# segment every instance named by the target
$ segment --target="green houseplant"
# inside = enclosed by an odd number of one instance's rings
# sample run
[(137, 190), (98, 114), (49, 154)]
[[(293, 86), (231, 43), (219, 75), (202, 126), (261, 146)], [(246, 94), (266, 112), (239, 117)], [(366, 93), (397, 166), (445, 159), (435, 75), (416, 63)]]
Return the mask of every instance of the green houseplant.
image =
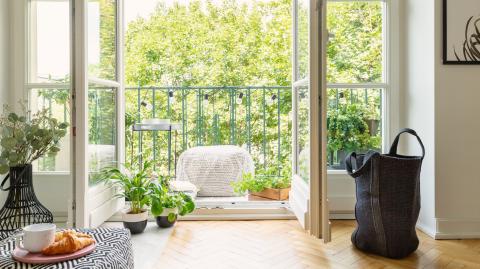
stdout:
[[(64, 122), (60, 122), (56, 119), (51, 117), (49, 110), (41, 110), (33, 114), (26, 109), (26, 102), (19, 102), (23, 114), (18, 114), (12, 110), (7, 106), (4, 107), (4, 112), (0, 119), (0, 174), (8, 174), (1, 184), (0, 189), (9, 192), (7, 200), (4, 206), (0, 211), (2, 217), (0, 220), (0, 232), (4, 235), (16, 229), (31, 223), (53, 222), (53, 218), (52, 213), (41, 204), (36, 197), (33, 187), (32, 176), (32, 162), (44, 156), (48, 156), (55, 157), (60, 150), (60, 141), (67, 133), (68, 123)], [(4, 187), (8, 178), (10, 178), (9, 187)]]
[(272, 172), (274, 171), (264, 170), (259, 170), (256, 176), (250, 173), (247, 173), (242, 176), (242, 180), (232, 183), (233, 188), (236, 193), (240, 194), (244, 194), (247, 192), (251, 195), (265, 198), (275, 200), (284, 200), (288, 199), (288, 193), (290, 189), (291, 183), (291, 175), (289, 169), (283, 169), (281, 175), (277, 175)]
[(337, 154), (337, 162), (341, 164), (337, 168), (344, 168), (344, 159), (347, 153), (356, 150), (364, 150), (369, 148), (371, 144), (371, 139), (368, 126), (364, 119), (365, 119), (365, 112), (363, 108), (356, 104), (350, 104), (346, 105), (341, 105), (336, 109), (331, 110), (327, 116), (328, 145), (327, 145), (329, 164), (333, 166), (335, 162), (334, 154)]
[(364, 109), (365, 111), (364, 115), (364, 119), (367, 124), (369, 131), (370, 135), (373, 137), (378, 135), (380, 124), (380, 118), (381, 120), (380, 113), (380, 109), (378, 106), (381, 100), (377, 100), (377, 96), (368, 100), (367, 101), (364, 105)]
[(156, 217), (156, 222), (159, 227), (165, 228), (173, 226), (177, 219), (178, 215), (183, 216), (190, 213), (195, 209), (195, 205), (193, 199), (188, 195), (184, 193), (180, 192), (171, 192), (168, 182), (165, 178), (162, 178), (158, 184), (152, 185), (151, 194), (151, 209), (152, 215)]
[(129, 229), (132, 234), (142, 233), (146, 228), (148, 216), (148, 210), (145, 208), (151, 204), (150, 196), (153, 184), (152, 177), (148, 172), (152, 164), (149, 162), (145, 162), (142, 169), (135, 169), (128, 165), (125, 165), (125, 172), (117, 168), (107, 168), (102, 171), (101, 178), (109, 184), (120, 187), (121, 191), (116, 196), (120, 198), (124, 198), (130, 202), (130, 207), (127, 211), (123, 212), (123, 221), (124, 227)]

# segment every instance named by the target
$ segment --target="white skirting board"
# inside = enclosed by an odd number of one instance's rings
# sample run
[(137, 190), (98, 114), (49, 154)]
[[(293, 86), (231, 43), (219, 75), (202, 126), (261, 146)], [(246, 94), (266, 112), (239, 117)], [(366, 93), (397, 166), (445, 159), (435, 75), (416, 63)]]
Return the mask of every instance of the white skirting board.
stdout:
[(436, 230), (434, 238), (437, 239), (480, 239), (480, 219), (454, 219), (436, 218)]

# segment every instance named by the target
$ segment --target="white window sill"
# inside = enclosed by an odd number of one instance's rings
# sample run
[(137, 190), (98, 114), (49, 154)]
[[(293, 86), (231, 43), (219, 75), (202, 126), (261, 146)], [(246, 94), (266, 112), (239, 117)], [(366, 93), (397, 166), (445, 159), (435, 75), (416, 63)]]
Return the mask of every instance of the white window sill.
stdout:
[(71, 176), (71, 173), (67, 171), (61, 171), (55, 172), (57, 171), (51, 171), (47, 172), (43, 171), (44, 172), (33, 172), (33, 176)]

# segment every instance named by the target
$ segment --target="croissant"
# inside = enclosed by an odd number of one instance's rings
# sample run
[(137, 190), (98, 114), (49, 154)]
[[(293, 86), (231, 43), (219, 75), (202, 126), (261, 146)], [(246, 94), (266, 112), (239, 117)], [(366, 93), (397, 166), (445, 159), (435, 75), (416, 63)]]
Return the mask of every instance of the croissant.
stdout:
[(78, 233), (74, 231), (70, 230), (65, 231), (56, 233), (55, 238), (55, 242), (50, 245), (42, 250), (42, 254), (47, 255), (68, 254), (73, 253), (90, 245), (96, 241), (89, 235), (82, 233)]

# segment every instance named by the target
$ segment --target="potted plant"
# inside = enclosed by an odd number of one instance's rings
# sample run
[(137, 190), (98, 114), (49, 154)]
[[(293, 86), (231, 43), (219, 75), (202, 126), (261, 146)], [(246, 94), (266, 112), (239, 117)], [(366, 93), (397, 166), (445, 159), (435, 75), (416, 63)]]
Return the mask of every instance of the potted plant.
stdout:
[(367, 124), (370, 136), (377, 136), (379, 130), (380, 124), (380, 109), (376, 106), (378, 105), (376, 104), (380, 102), (375, 102), (375, 100), (370, 100), (365, 104), (365, 108), (364, 119)]
[(183, 216), (190, 213), (195, 209), (195, 205), (193, 199), (188, 195), (182, 192), (172, 192), (167, 181), (162, 178), (158, 184), (152, 185), (151, 196), (151, 209), (152, 215), (156, 217), (156, 222), (159, 227), (166, 228), (173, 226), (177, 220), (178, 215)]
[(148, 211), (145, 206), (150, 205), (150, 194), (153, 184), (151, 175), (148, 172), (151, 166), (151, 162), (145, 162), (142, 169), (134, 169), (126, 164), (124, 173), (117, 168), (107, 168), (102, 171), (102, 180), (121, 188), (121, 192), (116, 195), (116, 197), (121, 197), (126, 199), (130, 203), (130, 207), (125, 211), (123, 213), (122, 218), (124, 227), (130, 230), (132, 234), (142, 233), (146, 228), (148, 217)]
[(242, 180), (232, 183), (234, 191), (239, 194), (243, 194), (247, 192), (252, 196), (260, 197), (269, 199), (274, 200), (287, 200), (289, 196), (289, 193), (291, 185), (291, 176), (288, 169), (282, 171), (282, 175), (274, 175), (267, 171), (260, 171), (258, 175), (254, 176), (253, 174), (249, 173), (243, 175)]
[[(25, 102), (19, 102), (25, 114), (18, 114), (14, 112), (7, 106), (4, 107), (4, 113), (0, 118), (0, 174), (8, 174), (0, 185), (0, 190), (9, 191), (7, 199), (4, 206), (0, 211), (0, 232), (7, 233), (28, 224), (46, 222), (53, 222), (53, 218), (52, 213), (39, 202), (34, 192), (32, 180), (32, 162), (44, 156), (54, 157), (60, 150), (59, 142), (67, 133), (68, 123), (64, 122), (60, 122), (50, 116), (50, 111), (46, 109), (32, 114), (26, 108)], [(4, 186), (9, 177), (9, 187)]]
[(364, 111), (356, 104), (346, 104), (340, 106), (336, 109), (329, 112), (327, 116), (327, 121), (328, 141), (327, 146), (329, 162), (330, 166), (337, 169), (345, 169), (345, 164), (344, 160), (348, 152), (365, 150), (369, 148), (371, 144), (370, 133), (367, 124), (364, 120)]

